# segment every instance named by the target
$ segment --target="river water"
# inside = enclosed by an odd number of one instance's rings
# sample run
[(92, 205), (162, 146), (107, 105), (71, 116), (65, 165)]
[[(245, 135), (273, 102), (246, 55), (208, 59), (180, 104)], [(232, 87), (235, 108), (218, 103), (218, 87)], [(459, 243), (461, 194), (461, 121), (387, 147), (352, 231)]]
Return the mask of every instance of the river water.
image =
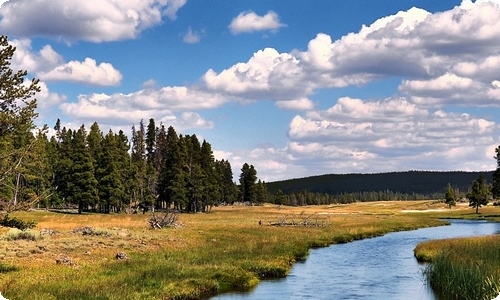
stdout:
[(278, 280), (261, 281), (253, 291), (242, 293), (230, 293), (217, 296), (211, 299), (270, 299), (274, 300), (347, 299), (381, 299), (385, 300), (396, 299), (434, 300), (438, 299), (427, 284), (423, 274), (425, 265), (418, 263), (414, 257), (413, 250), (418, 243), (426, 240), (470, 236), (495, 234), (500, 232), (500, 224), (480, 221), (451, 220), (451, 226), (444, 226), (401, 232), (390, 233), (384, 236), (361, 240), (349, 243), (332, 245), (324, 248), (312, 249), (305, 262), (295, 264), (288, 276)]

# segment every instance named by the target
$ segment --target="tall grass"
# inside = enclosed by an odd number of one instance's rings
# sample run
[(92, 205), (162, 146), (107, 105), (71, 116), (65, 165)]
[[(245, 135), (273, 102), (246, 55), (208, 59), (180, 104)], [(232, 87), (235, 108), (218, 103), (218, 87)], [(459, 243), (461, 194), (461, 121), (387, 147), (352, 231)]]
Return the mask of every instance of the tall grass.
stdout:
[(415, 256), (421, 260), (429, 261), (432, 263), (425, 269), (425, 274), (432, 288), (445, 299), (463, 299), (467, 300), (488, 299), (494, 299), (500, 292), (500, 236), (489, 236), (487, 237), (461, 238), (432, 241), (420, 244), (415, 250)]

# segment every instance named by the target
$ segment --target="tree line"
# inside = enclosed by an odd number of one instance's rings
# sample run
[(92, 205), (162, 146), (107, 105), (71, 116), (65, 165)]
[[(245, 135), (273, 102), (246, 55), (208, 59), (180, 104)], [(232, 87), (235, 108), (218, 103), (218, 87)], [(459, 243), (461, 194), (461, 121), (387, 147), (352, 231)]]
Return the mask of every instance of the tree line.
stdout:
[(58, 118), (54, 127), (54, 135), (48, 137), (48, 125), (38, 129), (33, 122), (38, 116), (36, 110), (37, 104), (35, 96), (40, 90), (37, 78), (26, 84), (27, 71), (22, 70), (15, 72), (10, 66), (16, 48), (9, 44), (6, 36), (0, 36), (0, 209), (6, 211), (30, 207), (36, 204), (42, 207), (74, 207), (79, 211), (112, 212), (129, 211), (133, 208), (140, 208), (144, 211), (151, 209), (173, 209), (189, 212), (207, 212), (215, 205), (240, 201), (251, 203), (267, 201), (267, 192), (264, 181), (257, 181), (257, 172), (253, 165), (244, 163), (238, 186), (233, 180), (232, 168), (228, 160), (215, 160), (210, 142), (205, 140), (201, 142), (196, 135), (179, 135), (172, 126), (167, 128), (162, 124), (157, 125), (154, 119), (150, 118), (147, 125), (141, 120), (138, 127), (132, 126), (129, 138), (123, 131), (103, 133), (96, 121), (88, 129), (83, 125), (77, 129), (62, 127)]

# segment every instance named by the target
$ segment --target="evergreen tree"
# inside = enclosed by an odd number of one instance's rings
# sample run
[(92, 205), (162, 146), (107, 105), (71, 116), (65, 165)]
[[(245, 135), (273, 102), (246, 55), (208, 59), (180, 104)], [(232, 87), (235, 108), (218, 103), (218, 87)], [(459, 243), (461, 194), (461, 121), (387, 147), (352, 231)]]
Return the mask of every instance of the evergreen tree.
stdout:
[(153, 208), (155, 198), (155, 194), (149, 189), (148, 168), (146, 157), (146, 148), (145, 131), (142, 119), (140, 123), (140, 128), (136, 131), (134, 125), (132, 129), (132, 151), (131, 156), (132, 162), (133, 176), (136, 182), (136, 186), (134, 190), (134, 201), (138, 202), (144, 209)]
[(134, 185), (133, 180), (133, 176), (131, 160), (129, 153), (130, 148), (130, 144), (128, 138), (121, 129), (116, 136), (115, 134), (115, 138), (117, 145), (117, 151), (116, 155), (118, 160), (117, 163), (124, 191), (124, 196), (122, 200), (122, 206), (127, 206), (130, 210), (130, 206), (132, 199), (132, 190)]
[(178, 136), (174, 128), (170, 126), (167, 131), (166, 140), (166, 150), (162, 165), (162, 172), (161, 172), (158, 184), (158, 194), (159, 200), (166, 203), (166, 207), (170, 208), (171, 204), (174, 204), (175, 208), (180, 210), (185, 207), (187, 200), (186, 180), (187, 178), (187, 151), (183, 138)]
[(479, 207), (483, 206), (488, 204), (488, 199), (490, 194), (490, 190), (483, 175), (481, 174), (478, 179), (473, 181), (472, 186), (467, 194), (467, 198), (469, 199), (469, 207), (475, 207), (477, 215)]
[(217, 204), (221, 197), (222, 193), (222, 187), (219, 183), (220, 181), (218, 177), (221, 175), (217, 173), (215, 165), (215, 161), (210, 143), (204, 140), (201, 146), (201, 151), (200, 164), (203, 174), (203, 189), (204, 191), (202, 199), (204, 212), (209, 212), (214, 205)]
[(32, 131), (35, 127), (34, 120), (37, 116), (36, 110), (36, 103), (35, 94), (40, 91), (37, 79), (33, 79), (30, 84), (24, 84), (27, 71), (20, 70), (16, 72), (10, 68), (12, 58), (16, 50), (16, 48), (9, 44), (6, 36), (0, 36), (0, 204), (4, 209), (15, 210), (18, 205), (16, 195), (18, 194), (20, 181), (22, 177), (26, 176), (28, 157), (37, 140), (33, 136)]
[(265, 182), (264, 182), (259, 179), (256, 186), (256, 197), (257, 203), (261, 204), (267, 202), (268, 202), (268, 193), (267, 188)]
[(119, 212), (123, 207), (123, 201), (125, 197), (125, 191), (122, 176), (124, 175), (120, 166), (120, 161), (122, 158), (119, 152), (118, 141), (118, 137), (110, 130), (103, 140), (103, 152), (100, 161), (100, 174), (99, 195), (101, 200), (104, 205), (104, 212), (109, 213), (115, 207)]
[(499, 199), (500, 197), (500, 146), (498, 146), (495, 150), (496, 154), (494, 158), (495, 158), (497, 162), (497, 166), (493, 174), (493, 180), (491, 192), (494, 199)]
[(187, 135), (183, 137), (181, 142), (186, 146), (186, 155), (187, 153), (186, 162), (186, 186), (188, 203), (187, 210), (195, 213), (201, 210), (202, 203), (201, 205), (203, 195), (206, 193), (204, 182), (204, 175), (200, 163), (201, 158), (200, 145), (198, 138), (194, 135)]
[(73, 145), (72, 143), (73, 133), (71, 129), (67, 130), (64, 126), (58, 137), (59, 141), (56, 145), (52, 146), (57, 150), (57, 158), (53, 166), (54, 173), (53, 186), (55, 188), (56, 192), (53, 198), (54, 203), (67, 205), (70, 194), (71, 175), (71, 171), (73, 167)]
[(445, 193), (445, 202), (451, 209), (451, 206), (455, 206), (456, 204), (456, 196), (455, 192), (452, 188), (449, 182)]
[(73, 162), (70, 176), (71, 180), (69, 186), (69, 194), (68, 198), (71, 203), (78, 205), (78, 212), (80, 213), (84, 210), (88, 209), (88, 206), (95, 207), (99, 199), (98, 196), (98, 183), (94, 175), (94, 168), (88, 146), (86, 142), (86, 131), (84, 126), (82, 125), (78, 131), (74, 132), (72, 145), (73, 151)]
[(240, 180), (240, 192), (241, 198), (240, 196), (241, 201), (245, 202), (254, 203), (256, 200), (256, 190), (257, 172), (253, 165), (248, 165), (246, 162), (242, 167), (239, 182)]
[(215, 162), (216, 173), (218, 180), (218, 184), (220, 188), (220, 203), (229, 204), (233, 204), (238, 198), (238, 193), (239, 193), (237, 185), (233, 181), (233, 174), (231, 166), (229, 161), (224, 159)]

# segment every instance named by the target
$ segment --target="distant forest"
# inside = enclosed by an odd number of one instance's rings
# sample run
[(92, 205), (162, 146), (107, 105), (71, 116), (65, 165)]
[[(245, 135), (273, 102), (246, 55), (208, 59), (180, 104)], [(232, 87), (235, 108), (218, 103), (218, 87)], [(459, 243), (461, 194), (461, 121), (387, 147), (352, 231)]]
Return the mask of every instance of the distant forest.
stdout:
[(269, 192), (272, 196), (271, 201), (279, 204), (302, 205), (340, 203), (348, 203), (359, 201), (404, 200), (439, 199), (443, 199), (449, 183), (458, 196), (465, 196), (473, 181), (483, 174), (488, 182), (492, 183), (493, 171), (479, 172), (468, 172), (452, 171), (448, 172), (426, 171), (407, 171), (405, 172), (396, 172), (369, 174), (331, 174), (272, 182), (266, 184)]

